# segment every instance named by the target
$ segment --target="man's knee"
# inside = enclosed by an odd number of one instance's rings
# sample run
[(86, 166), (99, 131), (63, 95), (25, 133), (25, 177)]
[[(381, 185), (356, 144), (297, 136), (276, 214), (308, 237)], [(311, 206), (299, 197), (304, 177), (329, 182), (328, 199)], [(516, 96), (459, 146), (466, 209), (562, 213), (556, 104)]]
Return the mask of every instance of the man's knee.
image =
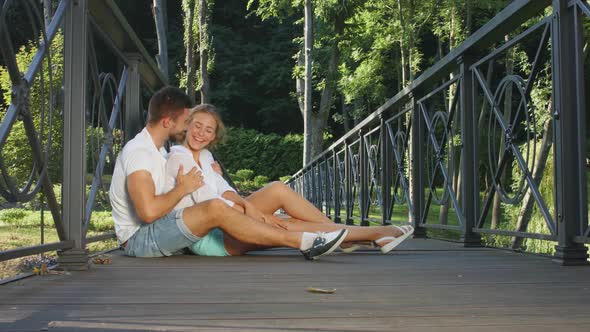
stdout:
[(204, 204), (204, 206), (207, 216), (214, 218), (217, 217), (223, 217), (225, 214), (230, 208), (227, 204), (220, 199), (214, 199), (208, 200), (200, 204)]
[(190, 207), (185, 209), (183, 218), (186, 223), (190, 224), (195, 223), (210, 223), (223, 218), (224, 214), (230, 207), (220, 199), (214, 199), (201, 202)]

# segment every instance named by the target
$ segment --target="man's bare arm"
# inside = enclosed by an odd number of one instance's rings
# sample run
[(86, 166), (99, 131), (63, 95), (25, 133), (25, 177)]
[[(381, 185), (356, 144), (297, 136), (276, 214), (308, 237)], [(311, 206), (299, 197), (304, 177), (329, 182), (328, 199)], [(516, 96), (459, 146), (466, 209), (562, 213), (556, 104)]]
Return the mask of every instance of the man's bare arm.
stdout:
[(150, 173), (144, 170), (137, 171), (131, 174), (127, 178), (127, 188), (137, 214), (141, 220), (147, 223), (151, 223), (164, 216), (172, 210), (183, 197), (203, 185), (201, 172), (194, 168), (188, 174), (182, 175), (182, 165), (178, 173), (176, 185), (172, 190), (165, 194), (159, 195), (155, 195), (155, 186)]

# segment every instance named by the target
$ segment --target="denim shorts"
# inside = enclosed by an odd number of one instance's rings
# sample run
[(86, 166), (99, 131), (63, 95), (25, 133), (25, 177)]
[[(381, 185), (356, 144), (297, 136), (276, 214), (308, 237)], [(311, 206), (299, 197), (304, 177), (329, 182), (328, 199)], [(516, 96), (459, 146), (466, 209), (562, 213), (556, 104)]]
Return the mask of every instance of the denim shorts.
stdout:
[(182, 254), (184, 248), (189, 247), (194, 243), (200, 240), (200, 238), (192, 234), (182, 219), (182, 208), (171, 212), (150, 224), (143, 224), (140, 228), (128, 241), (124, 249), (124, 253), (129, 256), (136, 257), (157, 257), (177, 255)]

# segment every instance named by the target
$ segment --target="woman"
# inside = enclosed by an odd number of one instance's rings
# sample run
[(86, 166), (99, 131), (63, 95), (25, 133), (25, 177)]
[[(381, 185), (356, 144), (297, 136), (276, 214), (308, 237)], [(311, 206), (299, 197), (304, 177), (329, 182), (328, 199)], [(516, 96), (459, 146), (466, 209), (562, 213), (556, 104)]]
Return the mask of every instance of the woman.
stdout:
[[(186, 173), (194, 167), (200, 168), (204, 178), (205, 185), (181, 200), (176, 208), (186, 207), (208, 199), (219, 198), (231, 206), (254, 219), (291, 231), (304, 232), (333, 232), (344, 228), (349, 230), (345, 241), (349, 243), (364, 241), (370, 241), (380, 247), (383, 253), (387, 253), (412, 234), (414, 230), (412, 226), (386, 226), (372, 227), (350, 226), (335, 224), (313, 205), (281, 182), (272, 182), (244, 199), (214, 170), (214, 160), (208, 148), (213, 148), (223, 140), (225, 135), (225, 128), (213, 105), (201, 104), (192, 109), (187, 121), (187, 131), (182, 145), (172, 147), (166, 167), (166, 186), (173, 189), (180, 166)], [(246, 243), (240, 242), (216, 228), (190, 248), (195, 254), (207, 256), (229, 256), (242, 255), (246, 252), (262, 248)], [(279, 218), (273, 214), (280, 209), (284, 210), (289, 217), (285, 219)]]

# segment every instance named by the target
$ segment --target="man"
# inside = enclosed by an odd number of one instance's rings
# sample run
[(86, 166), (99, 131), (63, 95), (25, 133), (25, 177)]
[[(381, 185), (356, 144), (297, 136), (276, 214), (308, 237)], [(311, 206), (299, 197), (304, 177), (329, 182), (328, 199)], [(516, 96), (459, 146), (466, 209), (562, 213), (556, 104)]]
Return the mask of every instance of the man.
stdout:
[(265, 247), (288, 247), (300, 249), (307, 259), (313, 259), (333, 251), (346, 237), (348, 231), (344, 230), (327, 233), (289, 232), (252, 219), (228, 206), (220, 200), (209, 200), (184, 209), (172, 211), (175, 205), (185, 196), (203, 185), (203, 178), (196, 168), (186, 172), (181, 168), (178, 173), (175, 187), (168, 192), (163, 192), (165, 181), (165, 152), (163, 146), (167, 140), (175, 139), (186, 131), (185, 123), (191, 103), (190, 99), (182, 90), (172, 87), (164, 87), (151, 98), (148, 109), (148, 122), (145, 128), (124, 146), (117, 159), (109, 193), (118, 241), (128, 256), (153, 257), (168, 256), (180, 253), (185, 248), (198, 241), (216, 226), (239, 241)]

